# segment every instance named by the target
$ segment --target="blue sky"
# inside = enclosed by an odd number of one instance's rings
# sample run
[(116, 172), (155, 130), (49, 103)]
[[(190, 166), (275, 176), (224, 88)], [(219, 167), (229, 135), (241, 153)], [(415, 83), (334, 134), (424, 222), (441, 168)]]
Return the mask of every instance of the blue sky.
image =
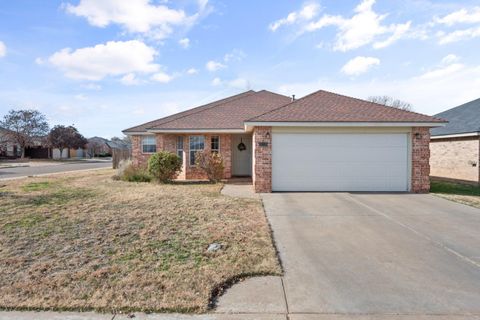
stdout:
[(46, 114), (51, 124), (74, 124), (86, 136), (120, 136), (122, 129), (249, 89), (257, 90), (266, 89), (299, 97), (321, 88), (361, 98), (373, 95), (388, 95), (410, 102), (418, 112), (433, 114), (480, 97), (480, 1), (373, 0), (341, 1), (254, 1), (180, 0), (176, 1), (116, 0), (75, 0), (55, 1), (0, 1), (0, 117), (12, 108), (35, 108)]

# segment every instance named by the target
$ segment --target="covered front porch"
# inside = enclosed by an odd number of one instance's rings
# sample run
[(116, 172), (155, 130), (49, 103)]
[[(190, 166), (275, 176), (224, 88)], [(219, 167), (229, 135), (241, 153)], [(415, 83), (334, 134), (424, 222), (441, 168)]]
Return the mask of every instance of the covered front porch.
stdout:
[(195, 156), (198, 151), (211, 152), (217, 152), (221, 155), (224, 166), (224, 179), (239, 178), (249, 178), (251, 182), (252, 172), (252, 161), (253, 153), (252, 134), (248, 133), (197, 132), (176, 132), (174, 133), (157, 133), (153, 136), (149, 135), (142, 136), (138, 139), (134, 139), (133, 144), (139, 146), (133, 150), (140, 150), (140, 155), (134, 156), (138, 165), (146, 164), (150, 155), (158, 151), (164, 150), (177, 154), (182, 160), (182, 170), (177, 179), (182, 180), (200, 180), (208, 178), (201, 168), (198, 168), (195, 164)]

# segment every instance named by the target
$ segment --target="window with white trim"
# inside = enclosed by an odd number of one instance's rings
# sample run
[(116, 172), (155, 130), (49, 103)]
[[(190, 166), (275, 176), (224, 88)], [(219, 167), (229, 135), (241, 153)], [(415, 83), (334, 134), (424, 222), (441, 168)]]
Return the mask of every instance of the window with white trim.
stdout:
[(189, 162), (190, 166), (194, 166), (195, 164), (195, 156), (197, 152), (205, 150), (204, 149), (204, 136), (189, 136)]
[(211, 139), (211, 152), (214, 153), (219, 153), (220, 149), (220, 137), (218, 136), (212, 136)]
[(183, 164), (183, 160), (184, 142), (184, 137), (182, 136), (177, 136), (177, 139), (176, 146), (177, 155), (182, 161)]
[(142, 152), (145, 153), (155, 153), (156, 151), (156, 141), (155, 136), (146, 136), (142, 137)]

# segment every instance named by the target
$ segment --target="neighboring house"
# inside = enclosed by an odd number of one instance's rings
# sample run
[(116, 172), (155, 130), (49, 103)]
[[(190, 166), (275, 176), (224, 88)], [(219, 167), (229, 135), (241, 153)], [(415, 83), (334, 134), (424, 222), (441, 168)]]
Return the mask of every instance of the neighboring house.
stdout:
[(117, 140), (107, 140), (106, 143), (108, 147), (109, 147), (113, 155), (113, 150), (131, 150), (131, 144), (125, 141), (119, 139)]
[(33, 138), (33, 144), (30, 146), (25, 148), (25, 156), (26, 158), (37, 159), (47, 159), (51, 158), (51, 148), (48, 147), (47, 138), (47, 136), (39, 136), (41, 137), (37, 137)]
[(95, 137), (88, 138), (87, 151), (90, 157), (101, 156), (111, 156), (112, 154), (112, 149), (110, 145), (107, 143), (111, 142), (107, 139), (100, 137), (95, 136)]
[(0, 127), (0, 158), (16, 158), (21, 156), (21, 149), (19, 145), (11, 142), (7, 135), (7, 129)]
[(445, 178), (468, 182), (480, 183), (480, 99), (478, 99), (437, 114), (436, 116), (445, 119), (449, 122), (445, 127), (431, 129), (431, 141), (430, 145), (431, 153), (431, 176), (437, 178)]
[(443, 120), (420, 114), (401, 110), (325, 91), (318, 91), (297, 100), (264, 90), (259, 92), (249, 91), (122, 131), (131, 137), (133, 162), (138, 165), (145, 164), (149, 156), (156, 151), (165, 150), (178, 154), (182, 158), (183, 166), (179, 179), (199, 179), (207, 176), (195, 166), (195, 153), (200, 150), (219, 152), (223, 157), (225, 169), (224, 178), (235, 176), (252, 176), (255, 192), (288, 191), (398, 191), (429, 192), (429, 128), (445, 125)]
[(61, 155), (60, 153), (60, 149), (56, 148), (53, 148), (51, 152), (52, 154), (52, 158), (55, 159), (79, 159), (86, 158), (87, 156), (87, 150), (85, 146), (84, 148), (80, 148), (76, 149), (72, 148), (70, 149), (63, 149), (63, 151)]

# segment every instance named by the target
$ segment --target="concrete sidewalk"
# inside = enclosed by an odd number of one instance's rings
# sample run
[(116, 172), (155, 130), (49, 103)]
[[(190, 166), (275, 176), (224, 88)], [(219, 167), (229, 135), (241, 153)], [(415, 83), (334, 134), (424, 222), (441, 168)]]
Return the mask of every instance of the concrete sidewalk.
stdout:
[(14, 311), (10, 312), (6, 311), (0, 311), (0, 320), (128, 320), (132, 319), (139, 320), (287, 320), (286, 315), (282, 314), (209, 314), (195, 315), (173, 314), (148, 314), (142, 313), (120, 314), (104, 314), (89, 312), (37, 312), (33, 311), (19, 312)]

